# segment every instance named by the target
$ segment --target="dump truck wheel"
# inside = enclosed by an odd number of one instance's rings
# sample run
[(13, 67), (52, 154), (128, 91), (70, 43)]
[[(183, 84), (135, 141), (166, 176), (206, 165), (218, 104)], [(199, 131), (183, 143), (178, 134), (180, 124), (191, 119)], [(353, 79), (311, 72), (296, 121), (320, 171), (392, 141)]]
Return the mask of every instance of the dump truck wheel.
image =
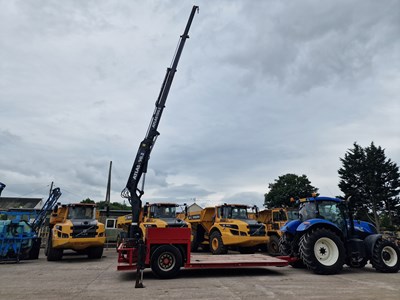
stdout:
[(63, 253), (63, 249), (57, 249), (52, 247), (52, 239), (50, 234), (47, 248), (48, 246), (47, 253), (47, 261), (57, 261), (62, 259)]
[(279, 255), (280, 253), (279, 240), (278, 236), (274, 235), (272, 235), (271, 237), (270, 235), (270, 240), (267, 245), (267, 248), (268, 254), (273, 255)]
[(375, 244), (373, 250), (371, 261), (372, 266), (378, 271), (385, 273), (395, 273), (399, 271), (400, 265), (399, 259), (400, 257), (400, 251), (398, 247), (393, 242), (386, 240), (378, 239)]
[(217, 255), (222, 254), (226, 254), (227, 252), (227, 248), (223, 243), (222, 238), (220, 232), (216, 231), (213, 231), (210, 237), (210, 249), (212, 254), (216, 254)]
[(303, 235), (300, 240), (300, 256), (305, 265), (316, 274), (330, 275), (339, 273), (342, 269), (345, 261), (345, 247), (340, 237), (330, 230), (325, 228), (315, 228), (317, 229), (311, 230)]
[(191, 252), (197, 252), (198, 250), (199, 244), (197, 240), (197, 231), (196, 231), (192, 229), (191, 236)]
[(89, 259), (100, 259), (102, 257), (103, 253), (103, 247), (101, 246), (99, 247), (92, 247), (87, 249), (87, 254)]
[(171, 245), (162, 245), (156, 249), (153, 253), (151, 257), (151, 268), (156, 276), (162, 279), (167, 279), (175, 277), (178, 273), (182, 264), (182, 256), (180, 251), (175, 247)]

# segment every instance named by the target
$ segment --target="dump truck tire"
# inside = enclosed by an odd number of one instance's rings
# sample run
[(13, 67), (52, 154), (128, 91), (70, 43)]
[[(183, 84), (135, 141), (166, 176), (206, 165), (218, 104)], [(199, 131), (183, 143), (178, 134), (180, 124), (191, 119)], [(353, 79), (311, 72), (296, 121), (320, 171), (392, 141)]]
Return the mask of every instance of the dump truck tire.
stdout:
[(182, 257), (181, 253), (175, 246), (169, 245), (162, 245), (156, 249), (153, 253), (151, 257), (151, 268), (156, 276), (162, 279), (167, 279), (175, 277), (178, 273), (182, 264)]
[(385, 273), (398, 273), (400, 266), (399, 257), (400, 259), (400, 251), (397, 245), (390, 241), (381, 239), (378, 239), (375, 244), (373, 250), (371, 261), (372, 266), (378, 271)]
[(300, 256), (305, 265), (316, 274), (329, 275), (338, 273), (342, 270), (345, 260), (345, 255), (346, 251), (343, 243), (339, 236), (329, 229), (323, 228), (316, 228), (305, 233), (300, 240)]
[(101, 246), (99, 247), (92, 247), (87, 249), (87, 254), (89, 259), (99, 259), (101, 258), (103, 254), (103, 249), (105, 249)]
[(268, 254), (273, 255), (279, 255), (280, 253), (280, 247), (279, 245), (280, 241), (278, 237), (279, 236), (273, 235), (271, 237), (270, 235), (270, 240), (267, 245), (267, 250)]
[(50, 235), (49, 238), (49, 239), (47, 247), (48, 247), (47, 252), (47, 261), (57, 261), (62, 259), (63, 253), (63, 249), (57, 249), (52, 247), (52, 240)]
[(211, 233), (210, 240), (210, 249), (211, 253), (217, 255), (221, 254), (225, 254), (228, 252), (227, 248), (223, 243), (222, 238), (220, 232), (216, 231), (215, 231)]

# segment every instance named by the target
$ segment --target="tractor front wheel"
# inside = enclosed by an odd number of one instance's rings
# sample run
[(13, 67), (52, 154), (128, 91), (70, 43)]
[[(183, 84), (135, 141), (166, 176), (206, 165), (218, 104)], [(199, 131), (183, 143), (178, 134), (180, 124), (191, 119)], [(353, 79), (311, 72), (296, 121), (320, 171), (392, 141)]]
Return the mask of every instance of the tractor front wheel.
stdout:
[(378, 239), (374, 246), (371, 261), (372, 266), (378, 271), (385, 273), (397, 273), (400, 268), (400, 264), (399, 260), (400, 256), (400, 251), (398, 247), (393, 242), (386, 240)]
[(345, 253), (346, 253), (344, 245), (340, 237), (330, 230), (325, 228), (317, 228), (309, 231), (302, 236), (300, 242), (300, 256), (307, 268), (315, 272), (313, 273), (327, 275), (339, 273), (342, 269), (345, 262)]

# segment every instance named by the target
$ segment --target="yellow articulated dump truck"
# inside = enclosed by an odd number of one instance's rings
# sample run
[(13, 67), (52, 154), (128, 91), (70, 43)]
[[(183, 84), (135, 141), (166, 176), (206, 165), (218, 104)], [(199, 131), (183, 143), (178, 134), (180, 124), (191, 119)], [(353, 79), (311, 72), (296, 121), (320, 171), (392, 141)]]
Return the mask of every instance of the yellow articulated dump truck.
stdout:
[[(140, 225), (139, 225), (143, 239), (145, 239), (146, 232), (146, 228), (171, 228), (188, 227), (189, 225), (187, 222), (177, 217), (176, 208), (180, 206), (175, 203), (146, 203), (143, 208), (141, 212), (139, 217), (140, 221)], [(117, 248), (124, 238), (127, 238), (129, 229), (132, 222), (132, 215), (128, 214), (117, 218), (117, 228), (121, 229), (117, 239)]]
[(279, 255), (280, 251), (279, 250), (279, 241), (282, 234), (280, 229), (288, 220), (287, 210), (284, 208), (272, 208), (270, 209), (266, 209), (259, 212), (257, 217), (256, 215), (255, 218), (256, 220), (265, 224), (267, 228), (267, 232), (268, 240), (267, 244), (262, 247), (261, 250), (267, 250), (268, 254), (275, 255)]
[(71, 249), (79, 253), (87, 254), (89, 258), (98, 259), (102, 257), (105, 240), (105, 229), (104, 224), (98, 222), (98, 215), (95, 204), (77, 203), (78, 204), (57, 205), (51, 214), (49, 223), (50, 229), (48, 240), (45, 251), (48, 261), (54, 261), (62, 259), (63, 251), (67, 249)]
[(251, 207), (246, 205), (230, 204), (223, 205), (214, 207), (208, 207), (198, 212), (190, 212), (186, 214), (185, 219), (192, 227), (192, 251), (196, 251), (200, 245), (204, 250), (209, 248), (212, 254), (226, 254), (229, 247), (233, 250), (237, 250), (241, 253), (254, 253), (259, 245), (267, 243), (268, 238), (266, 234), (266, 225), (248, 217), (248, 211)]

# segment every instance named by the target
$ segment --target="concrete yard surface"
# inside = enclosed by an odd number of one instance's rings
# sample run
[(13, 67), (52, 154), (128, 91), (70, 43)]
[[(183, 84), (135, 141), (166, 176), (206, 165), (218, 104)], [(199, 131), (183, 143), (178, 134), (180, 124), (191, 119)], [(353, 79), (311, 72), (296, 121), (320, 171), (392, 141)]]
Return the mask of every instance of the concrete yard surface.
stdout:
[(83, 256), (68, 251), (61, 261), (55, 262), (48, 262), (42, 252), (38, 260), (29, 260), (18, 263), (1, 264), (0, 285), (0, 299), (158, 299), (264, 299), (380, 299), (400, 299), (400, 273), (392, 274), (378, 273), (369, 265), (362, 269), (352, 269), (345, 267), (341, 274), (328, 276), (315, 275), (304, 269), (295, 269), (291, 267), (262, 267), (254, 268), (182, 270), (177, 278), (168, 280), (161, 280), (156, 278), (149, 269), (144, 272), (144, 289), (134, 289), (136, 272), (128, 271), (117, 271), (117, 254), (115, 249), (105, 249), (103, 258), (99, 260), (90, 260)]

